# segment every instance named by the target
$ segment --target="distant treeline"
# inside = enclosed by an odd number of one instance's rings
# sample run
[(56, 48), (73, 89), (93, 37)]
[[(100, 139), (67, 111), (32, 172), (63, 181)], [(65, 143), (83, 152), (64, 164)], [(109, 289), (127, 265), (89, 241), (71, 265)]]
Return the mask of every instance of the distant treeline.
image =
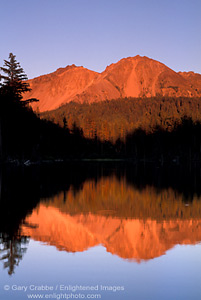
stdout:
[(153, 98), (127, 98), (88, 104), (87, 103), (81, 104), (75, 102), (71, 102), (53, 111), (42, 113), (40, 118), (50, 120), (62, 127), (67, 127), (71, 132), (75, 126), (81, 130), (85, 138), (97, 138), (103, 141), (109, 141), (114, 144), (118, 139), (125, 141), (127, 136), (134, 132), (136, 129), (145, 131), (147, 133), (153, 133), (159, 129), (170, 131), (174, 130), (177, 126), (182, 124), (182, 119), (189, 118), (195, 123), (201, 120), (201, 98), (176, 98), (157, 97)]
[(142, 99), (122, 99), (91, 104), (86, 104), (70, 103), (54, 111), (44, 113), (41, 118), (32, 111), (31, 107), (21, 101), (15, 101), (10, 94), (0, 89), (0, 160), (13, 160), (11, 159), (39, 161), (46, 159), (62, 159), (67, 160), (88, 158), (92, 159), (97, 158), (112, 158), (131, 159), (137, 162), (141, 161), (148, 162), (146, 161), (158, 162), (163, 165), (164, 161), (178, 164), (195, 161), (201, 163), (201, 113), (200, 108), (201, 102), (201, 98), (192, 99), (190, 98), (172, 98), (168, 99), (164, 98)]

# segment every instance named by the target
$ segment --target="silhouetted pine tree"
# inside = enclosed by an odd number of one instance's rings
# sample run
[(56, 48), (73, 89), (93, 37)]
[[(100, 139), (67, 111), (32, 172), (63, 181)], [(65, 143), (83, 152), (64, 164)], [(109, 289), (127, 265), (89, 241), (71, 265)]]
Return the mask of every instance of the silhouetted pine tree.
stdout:
[(20, 65), (20, 63), (16, 61), (16, 56), (11, 53), (9, 55), (9, 60), (4, 60), (4, 66), (0, 68), (0, 70), (6, 75), (0, 75), (0, 79), (3, 79), (3, 84), (1, 84), (2, 87), (11, 93), (15, 96), (15, 99), (21, 100), (22, 98), (22, 93), (26, 92), (31, 90), (28, 83), (23, 81), (28, 79), (26, 74), (25, 74), (23, 69)]
[(0, 137), (0, 161), (5, 159), (8, 155), (9, 150), (11, 149), (15, 152), (17, 148), (21, 148), (21, 149), (25, 146), (27, 139), (30, 135), (27, 127), (28, 125), (34, 117), (30, 109), (25, 107), (29, 102), (40, 101), (34, 98), (22, 101), (23, 93), (31, 90), (28, 83), (23, 81), (28, 79), (23, 69), (17, 61), (16, 56), (11, 53), (10, 52), (8, 60), (4, 60), (4, 66), (0, 68), (4, 75), (0, 75)]

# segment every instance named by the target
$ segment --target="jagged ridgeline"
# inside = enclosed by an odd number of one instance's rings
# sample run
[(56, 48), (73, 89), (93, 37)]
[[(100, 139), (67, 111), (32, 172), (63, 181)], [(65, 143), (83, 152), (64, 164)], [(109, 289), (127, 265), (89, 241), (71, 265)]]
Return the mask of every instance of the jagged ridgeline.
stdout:
[(86, 103), (99, 102), (113, 99), (134, 97), (136, 98), (165, 96), (170, 97), (201, 97), (201, 75), (193, 72), (176, 72), (172, 70), (165, 65), (147, 57), (143, 57), (139, 56), (125, 58), (116, 63), (111, 64), (101, 73), (95, 72), (86, 68), (73, 65), (61, 68), (52, 73), (35, 78), (28, 81), (32, 90), (27, 94), (31, 97), (40, 99), (40, 103), (33, 103), (32, 107), (35, 111), (38, 108), (40, 112), (48, 111), (59, 108), (60, 106), (73, 101), (80, 103)]
[(101, 141), (108, 140), (114, 142), (119, 138), (122, 140), (129, 134), (139, 128), (148, 132), (153, 132), (157, 126), (169, 130), (180, 122), (183, 117), (190, 117), (195, 122), (200, 120), (201, 75), (193, 72), (176, 72), (162, 63), (144, 56), (145, 57), (138, 56), (125, 58), (108, 66), (102, 73), (94, 72), (83, 67), (79, 67), (74, 65), (59, 69), (52, 73), (35, 78), (28, 81), (32, 90), (29, 96), (38, 98), (41, 102), (31, 104), (34, 110), (37, 110), (42, 113), (42, 117), (50, 119), (62, 126), (67, 126), (71, 131), (75, 126), (82, 129), (85, 137), (93, 138), (97, 136)]
[(105, 140), (115, 142), (120, 138), (123, 142), (128, 135), (139, 129), (148, 134), (153, 133), (159, 130), (171, 132), (181, 125), (184, 119), (191, 119), (194, 125), (201, 120), (201, 98), (175, 97), (155, 97), (151, 98), (123, 98), (95, 103), (81, 103), (71, 102), (55, 110), (42, 113), (41, 118), (50, 120), (63, 127), (67, 127), (71, 132), (75, 126), (82, 130), (84, 137), (91, 138), (97, 138), (103, 141)]

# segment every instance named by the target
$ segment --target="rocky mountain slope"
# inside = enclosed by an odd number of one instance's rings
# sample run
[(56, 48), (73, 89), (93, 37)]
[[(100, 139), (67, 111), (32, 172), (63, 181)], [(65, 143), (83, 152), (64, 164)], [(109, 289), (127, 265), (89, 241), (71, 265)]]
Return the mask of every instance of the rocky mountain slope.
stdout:
[(28, 81), (32, 90), (24, 95), (24, 100), (28, 97), (38, 98), (41, 101), (33, 104), (33, 109), (39, 109), (41, 112), (55, 109), (62, 105), (72, 101), (83, 103), (84, 102), (88, 103), (114, 99), (128, 97), (150, 97), (154, 96), (187, 97), (197, 97), (201, 96), (201, 75), (190, 72), (181, 72), (177, 73), (158, 61), (145, 57), (143, 57), (139, 56), (125, 58), (116, 63), (109, 66), (101, 73), (94, 72), (83, 67), (78, 67), (74, 65), (59, 69), (55, 72), (32, 79)]

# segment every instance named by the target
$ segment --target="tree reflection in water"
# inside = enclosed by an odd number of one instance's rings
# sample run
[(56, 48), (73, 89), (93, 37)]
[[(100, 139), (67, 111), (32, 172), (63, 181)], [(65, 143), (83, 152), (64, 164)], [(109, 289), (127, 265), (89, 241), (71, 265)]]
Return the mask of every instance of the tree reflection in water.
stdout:
[(10, 275), (14, 274), (15, 266), (18, 266), (24, 255), (26, 253), (29, 241), (29, 238), (25, 236), (13, 236), (11, 237), (4, 235), (1, 234), (0, 239), (0, 260), (3, 261), (4, 268), (8, 270), (8, 274)]

